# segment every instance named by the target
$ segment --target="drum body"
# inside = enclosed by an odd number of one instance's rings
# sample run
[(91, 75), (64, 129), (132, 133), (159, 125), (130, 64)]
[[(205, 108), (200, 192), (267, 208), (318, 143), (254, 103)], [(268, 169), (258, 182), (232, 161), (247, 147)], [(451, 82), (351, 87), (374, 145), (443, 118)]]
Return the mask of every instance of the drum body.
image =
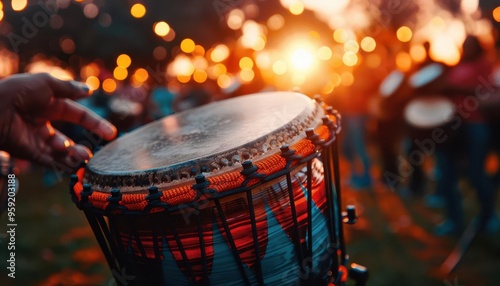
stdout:
[(339, 266), (344, 265), (346, 257), (341, 225), (340, 196), (331, 180), (338, 172), (333, 160), (336, 156), (336, 135), (339, 131), (339, 115), (325, 110), (325, 106), (300, 94), (275, 92), (250, 95), (210, 104), (173, 115), (143, 127), (112, 142), (99, 151), (85, 168), (81, 168), (72, 178), (71, 191), (75, 202), (85, 213), (113, 272), (124, 273), (131, 281), (116, 281), (128, 285), (314, 285), (324, 285), (339, 278)]

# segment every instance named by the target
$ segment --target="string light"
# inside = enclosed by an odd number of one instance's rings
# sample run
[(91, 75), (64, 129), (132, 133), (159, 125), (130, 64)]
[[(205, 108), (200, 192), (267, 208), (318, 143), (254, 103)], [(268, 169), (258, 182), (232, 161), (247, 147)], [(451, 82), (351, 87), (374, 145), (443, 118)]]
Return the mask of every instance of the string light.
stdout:
[(107, 93), (110, 94), (114, 92), (116, 90), (117, 86), (116, 82), (113, 79), (109, 78), (103, 81), (102, 86), (103, 90)]
[(361, 47), (363, 51), (367, 52), (371, 52), (375, 50), (376, 46), (376, 42), (374, 38), (370, 37), (366, 36), (368, 37), (364, 37), (361, 41)]
[(195, 49), (195, 44), (193, 40), (189, 38), (183, 39), (180, 45), (181, 50), (186, 53), (192, 53)]
[(410, 28), (406, 26), (401, 26), (397, 31), (397, 38), (402, 42), (408, 42), (411, 40), (412, 36), (412, 32)]
[(118, 66), (126, 69), (127, 68), (130, 66), (131, 62), (131, 57), (126, 54), (122, 54), (118, 56), (116, 61), (117, 65)]
[(27, 0), (12, 0), (11, 2), (11, 6), (14, 11), (21, 11), (25, 9), (27, 5)]
[(94, 91), (98, 89), (100, 85), (100, 83), (99, 79), (95, 76), (89, 76), (85, 81), (90, 90), (90, 91)]
[(171, 30), (169, 25), (166, 22), (162, 21), (154, 24), (154, 32), (159, 36), (163, 37), (168, 35), (170, 31)]
[(139, 3), (137, 3), (133, 5), (130, 10), (131, 15), (135, 18), (140, 18), (144, 17), (146, 13), (146, 9), (144, 5)]
[(128, 74), (128, 73), (127, 69), (120, 66), (119, 66), (114, 69), (113, 74), (114, 78), (118, 80), (123, 80), (127, 78)]

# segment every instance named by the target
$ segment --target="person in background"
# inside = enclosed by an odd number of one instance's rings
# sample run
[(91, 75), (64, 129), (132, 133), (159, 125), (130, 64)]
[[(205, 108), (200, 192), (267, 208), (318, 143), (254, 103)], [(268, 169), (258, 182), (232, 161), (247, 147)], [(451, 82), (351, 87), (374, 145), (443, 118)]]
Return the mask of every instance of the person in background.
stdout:
[(438, 184), (445, 189), (442, 192), (446, 203), (447, 219), (436, 227), (436, 235), (458, 234), (464, 229), (464, 216), (462, 207), (461, 194), (458, 187), (460, 168), (460, 155), (465, 155), (467, 162), (467, 171), (469, 180), (477, 195), (480, 206), (480, 212), (475, 222), (480, 230), (488, 232), (495, 232), (500, 229), (500, 225), (495, 210), (495, 201), (494, 190), (485, 170), (485, 161), (488, 153), (491, 133), (488, 126), (478, 108), (474, 108), (470, 103), (479, 100), (476, 95), (476, 88), (481, 85), (480, 78), (487, 79), (491, 73), (492, 65), (485, 55), (479, 39), (473, 36), (468, 36), (463, 44), (463, 52), (461, 61), (447, 73), (445, 81), (445, 89), (454, 102), (458, 115), (453, 123), (459, 134), (452, 147), (438, 148), (437, 152), (439, 168), (441, 175)]

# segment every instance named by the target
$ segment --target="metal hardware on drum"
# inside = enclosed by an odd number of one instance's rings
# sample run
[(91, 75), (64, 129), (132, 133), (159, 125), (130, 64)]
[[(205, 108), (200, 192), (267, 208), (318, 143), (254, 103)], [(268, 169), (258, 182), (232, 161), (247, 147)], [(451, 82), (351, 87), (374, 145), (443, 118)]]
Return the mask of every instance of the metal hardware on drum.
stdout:
[[(354, 224), (357, 218), (354, 206), (347, 206), (347, 212), (342, 212), (337, 136), (340, 131), (340, 114), (319, 99), (313, 100), (299, 93), (287, 92), (270, 92), (244, 96), (209, 104), (166, 117), (136, 130), (108, 144), (71, 177), (70, 193), (74, 202), (85, 214), (112, 271), (125, 272), (131, 279), (127, 285), (344, 285), (348, 277), (356, 281), (356, 285), (365, 285), (368, 275), (367, 269), (354, 263), (349, 268), (342, 224)], [(287, 111), (272, 119), (267, 110), (283, 109), (285, 105)]]

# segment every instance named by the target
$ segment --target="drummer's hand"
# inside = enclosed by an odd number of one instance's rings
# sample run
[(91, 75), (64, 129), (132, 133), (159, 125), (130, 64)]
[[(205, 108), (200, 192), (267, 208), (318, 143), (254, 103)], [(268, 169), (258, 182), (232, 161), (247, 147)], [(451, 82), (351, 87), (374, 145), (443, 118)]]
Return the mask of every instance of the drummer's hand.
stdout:
[(116, 135), (116, 128), (110, 123), (100, 117), (90, 110), (72, 101), (89, 96), (89, 88), (84, 84), (79, 82), (58, 80), (47, 74), (18, 74), (0, 81), (0, 149), (8, 152), (14, 157), (25, 159), (46, 165), (56, 162), (65, 163), (90, 159), (92, 155), (90, 150), (82, 145), (76, 145), (67, 137), (51, 126), (50, 121), (65, 121), (80, 125), (107, 140), (113, 139)]

